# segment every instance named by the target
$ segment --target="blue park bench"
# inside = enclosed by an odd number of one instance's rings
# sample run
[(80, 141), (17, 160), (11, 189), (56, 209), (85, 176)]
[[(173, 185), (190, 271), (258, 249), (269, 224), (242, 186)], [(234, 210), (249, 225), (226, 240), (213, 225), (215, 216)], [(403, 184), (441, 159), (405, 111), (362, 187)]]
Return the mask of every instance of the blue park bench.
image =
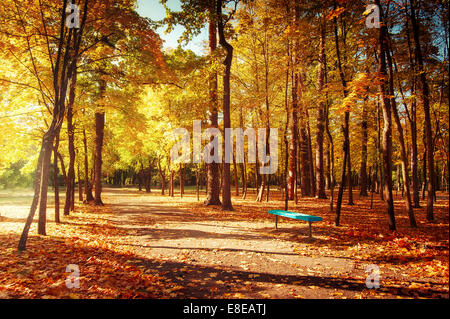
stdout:
[(309, 238), (312, 238), (311, 225), (313, 222), (322, 221), (322, 218), (318, 216), (315, 216), (304, 214), (292, 212), (281, 210), (271, 210), (267, 212), (274, 215), (275, 215), (275, 227), (277, 230), (278, 216), (279, 216), (300, 220), (307, 221), (309, 224)]

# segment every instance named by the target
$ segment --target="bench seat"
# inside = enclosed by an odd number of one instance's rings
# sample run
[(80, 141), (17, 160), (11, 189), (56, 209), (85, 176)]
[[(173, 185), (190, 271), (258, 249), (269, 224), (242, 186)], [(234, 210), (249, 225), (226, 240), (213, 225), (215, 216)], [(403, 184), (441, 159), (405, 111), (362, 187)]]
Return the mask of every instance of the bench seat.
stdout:
[(293, 219), (307, 221), (309, 224), (309, 237), (312, 238), (311, 224), (314, 222), (323, 221), (322, 217), (293, 212), (281, 210), (271, 210), (267, 212), (274, 215), (275, 215), (275, 227), (277, 230), (278, 216), (280, 216), (285, 217)]

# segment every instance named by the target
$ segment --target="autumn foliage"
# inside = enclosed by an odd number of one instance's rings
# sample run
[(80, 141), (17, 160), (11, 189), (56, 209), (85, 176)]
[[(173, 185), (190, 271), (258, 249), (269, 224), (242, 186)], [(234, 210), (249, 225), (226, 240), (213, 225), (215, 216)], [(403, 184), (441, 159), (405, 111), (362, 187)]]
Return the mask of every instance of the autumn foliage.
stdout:
[[(176, 7), (169, 0), (151, 2), (166, 14), (158, 21), (147, 18), (142, 0), (5, 0), (0, 7), (0, 298), (431, 298), (448, 298), (449, 206), (449, 64), (448, 1), (378, 0), (369, 6), (362, 0), (312, 1), (276, 0), (179, 0)], [(208, 163), (202, 160), (177, 161), (170, 153), (181, 141), (175, 130), (182, 127), (192, 137), (194, 121), (223, 135), (230, 128), (262, 130), (268, 135), (264, 147), (258, 144), (258, 151), (270, 156), (269, 137), (274, 136), (279, 155), (275, 174), (264, 174), (262, 169), (273, 163), (243, 159), (234, 153), (228, 161)], [(314, 240), (307, 239), (305, 223), (282, 218), (280, 229), (274, 229), (270, 209), (280, 209), (323, 217), (313, 225)], [(200, 148), (212, 153), (217, 149), (218, 158), (226, 158), (223, 147), (211, 136), (200, 136)], [(66, 284), (68, 264), (79, 265), (81, 288), (69, 289)], [(371, 290), (366, 283), (368, 265), (382, 271), (382, 286)], [(178, 48), (165, 47), (162, 32), (182, 27)], [(205, 34), (196, 53), (183, 46), (199, 34)], [(252, 146), (249, 137), (242, 145), (246, 155)], [(77, 28), (70, 24), (68, 18), (78, 19)]]

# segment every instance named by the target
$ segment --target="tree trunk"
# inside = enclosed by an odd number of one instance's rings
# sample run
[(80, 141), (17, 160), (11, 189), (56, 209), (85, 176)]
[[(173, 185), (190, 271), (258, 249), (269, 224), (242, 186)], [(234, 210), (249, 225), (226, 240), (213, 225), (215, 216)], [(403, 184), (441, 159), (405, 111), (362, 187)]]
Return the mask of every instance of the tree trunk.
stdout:
[[(246, 161), (246, 157), (244, 155), (244, 159), (243, 163), (239, 163), (240, 171), (241, 171), (242, 187), (242, 199), (246, 199), (247, 193), (247, 174), (246, 169), (247, 165)], [(239, 118), (240, 122), (240, 127), (243, 128), (244, 126), (243, 122), (242, 105), (240, 108), (240, 114)]]
[[(94, 201), (95, 205), (104, 206), (101, 198), (102, 186), (102, 152), (104, 135), (105, 119), (105, 113), (103, 109), (99, 109), (95, 114), (95, 126), (96, 130), (95, 147), (95, 172), (94, 176), (95, 190), (95, 196)], [(100, 99), (103, 100), (106, 90), (106, 82), (104, 79), (100, 79), (99, 83), (100, 87)], [(103, 104), (99, 107), (102, 108)]]
[(297, 166), (298, 128), (298, 123), (297, 112), (298, 114), (297, 88), (298, 82), (296, 76), (294, 76), (292, 88), (292, 107), (289, 114), (290, 115), (289, 124), (289, 133), (290, 137), (289, 142), (289, 170), (288, 179), (289, 191), (288, 196), (289, 200), (294, 200), (296, 179), (297, 179)]
[(300, 116), (299, 123), (299, 127), (300, 149), (299, 147), (300, 155), (300, 163), (301, 185), (301, 196), (303, 197), (312, 196), (312, 184), (313, 186), (312, 178), (313, 178), (311, 169), (312, 153), (310, 145), (310, 135), (308, 131), (308, 123), (309, 119), (308, 117), (307, 108), (303, 100), (303, 92), (304, 90), (302, 74), (300, 72), (298, 75), (298, 86), (297, 95), (299, 106), (299, 112)]
[(325, 149), (324, 154), (325, 158), (324, 160), (325, 168), (324, 166), (325, 176), (325, 189), (329, 190), (331, 187), (331, 144), (330, 144), (328, 139), (325, 139)]
[(142, 161), (140, 161), (140, 168), (138, 174), (138, 190), (141, 191), (144, 184), (144, 171)]
[[(350, 138), (348, 135), (348, 140), (349, 142), (347, 146), (347, 153), (348, 151), (347, 158), (348, 172), (347, 176), (348, 190), (348, 205), (354, 205), (353, 196), (353, 183), (352, 176), (353, 178), (352, 172), (351, 159), (350, 142)], [(348, 119), (346, 134), (350, 135), (350, 124)]]
[(71, 80), (69, 95), (69, 100), (67, 106), (67, 116), (66, 114), (67, 122), (68, 145), (69, 161), (67, 176), (66, 194), (65, 199), (64, 211), (64, 215), (69, 215), (69, 213), (74, 207), (75, 178), (75, 155), (74, 136), (75, 132), (73, 122), (73, 108), (75, 100), (77, 77), (76, 68)]
[(145, 176), (144, 181), (146, 192), (147, 193), (151, 193), (151, 186), (152, 174), (153, 164), (149, 159), (149, 165), (147, 169), (146, 168), (146, 172)]
[(322, 96), (324, 87), (325, 69), (325, 49), (326, 29), (325, 22), (322, 22), (321, 26), (321, 30), (319, 62), (320, 64), (319, 68), (318, 83), (318, 94), (320, 101), (318, 107), (317, 115), (316, 138), (316, 180), (317, 198), (326, 199), (325, 188), (324, 159), (324, 147), (323, 149), (324, 137), (325, 111), (326, 105), (324, 101)]
[(368, 130), (367, 107), (367, 99), (366, 97), (363, 103), (362, 116), (362, 150), (361, 157), (360, 180), (360, 196), (366, 197), (368, 196), (367, 187), (367, 152), (368, 134)]
[[(207, 165), (207, 195), (204, 205), (221, 205), (220, 198), (219, 168), (219, 164), (214, 162)], [(217, 128), (218, 126), (217, 94), (217, 73), (213, 70), (208, 82), (210, 86), (209, 90), (211, 107), (210, 114), (210, 128)], [(217, 46), (217, 30), (215, 21), (210, 18), (209, 25), (209, 38), (210, 60), (211, 66), (214, 63), (213, 56)], [(212, 17), (215, 9), (212, 5), (209, 12)], [(211, 156), (212, 154), (213, 150), (211, 150)]]
[[(343, 154), (344, 156), (342, 161), (341, 178), (341, 182), (339, 187), (337, 200), (336, 207), (336, 213), (335, 224), (336, 226), (340, 226), (340, 218), (342, 202), (343, 195), (345, 184), (346, 178), (345, 180), (347, 164), (348, 148), (348, 144), (349, 142), (347, 138), (347, 134), (345, 132), (346, 128), (342, 127), (344, 137), (343, 150)], [(347, 115), (349, 113), (346, 113), (346, 117)]]
[(181, 198), (183, 197), (184, 193), (184, 186), (185, 182), (184, 177), (184, 169), (182, 164), (180, 163), (179, 175), (180, 179), (180, 194)]
[(171, 170), (170, 177), (170, 196), (173, 197), (174, 197), (174, 172), (175, 171)]
[(316, 195), (316, 186), (314, 168), (314, 160), (312, 148), (312, 144), (311, 131), (309, 121), (309, 113), (308, 108), (306, 105), (304, 109), (305, 111), (305, 118), (307, 137), (308, 162), (309, 173), (310, 181), (311, 196), (315, 197)]
[(419, 79), (421, 85), (419, 86), (420, 92), (420, 97), (422, 102), (425, 120), (425, 132), (427, 148), (427, 157), (428, 179), (426, 220), (430, 222), (434, 220), (433, 208), (434, 202), (434, 185), (435, 181), (434, 162), (434, 152), (433, 137), (430, 112), (429, 88), (424, 67), (421, 45), (419, 36), (420, 32), (419, 28), (419, 24), (416, 20), (414, 0), (410, 0), (411, 18), (412, 28), (415, 45), (415, 54), (418, 66)]
[(46, 235), (46, 217), (48, 193), (49, 173), (50, 164), (51, 160), (51, 152), (52, 154), (54, 136), (52, 134), (48, 134), (48, 139), (44, 140), (43, 146), (44, 154), (43, 152), (42, 171), (42, 176), (40, 188), (39, 216), (38, 223), (38, 234), (42, 235)]
[[(223, 63), (225, 67), (225, 72), (223, 76), (223, 116), (224, 130), (231, 127), (230, 100), (230, 82), (231, 68), (233, 53), (233, 47), (226, 41), (224, 31), (224, 25), (222, 19), (222, 0), (217, 0), (217, 12), (219, 40), (220, 45), (226, 49), (227, 54)], [(222, 209), (229, 211), (233, 210), (231, 199), (231, 188), (230, 164), (225, 162), (223, 165), (223, 170), (222, 205)]]
[(308, 146), (308, 139), (306, 130), (305, 125), (304, 116), (302, 111), (300, 122), (300, 162), (301, 184), (301, 197), (311, 196), (311, 190), (310, 169), (309, 157)]
[[(408, 168), (407, 149), (406, 151), (405, 141), (402, 124), (399, 115), (395, 98), (394, 85), (394, 79), (392, 59), (391, 54), (391, 50), (387, 50), (386, 54), (387, 56), (389, 75), (389, 95), (391, 96), (390, 101), (392, 107), (392, 111), (396, 124), (398, 134), (401, 153), (401, 157), (402, 163), (401, 168), (403, 177), (404, 191), (406, 194), (405, 201), (406, 209), (408, 213), (410, 224), (411, 227), (416, 228), (417, 226), (416, 220), (414, 215), (410, 191), (410, 184)], [(400, 187), (400, 177), (397, 173), (397, 181)], [(388, 36), (386, 32), (385, 36), (387, 41)]]
[[(416, 98), (411, 102), (411, 106), (408, 118), (410, 126), (411, 134), (411, 167), (412, 177), (413, 199), (414, 208), (420, 208), (420, 186), (418, 172), (418, 159), (417, 136), (417, 107)], [(413, 58), (413, 53), (410, 36), (408, 14), (405, 22), (405, 26), (407, 39), (409, 58), (411, 67), (414, 71), (415, 65)], [(414, 76), (411, 81), (411, 95), (414, 96), (416, 95), (416, 76)], [(407, 106), (405, 103), (405, 108), (407, 111)]]
[[(333, 138), (329, 129), (329, 103), (328, 94), (326, 91), (325, 96), (326, 94), (325, 123), (325, 128), (327, 135), (327, 161), (326, 159), (327, 167), (327, 180), (330, 191), (330, 211), (333, 212), (334, 194), (335, 181), (334, 172), (335, 161), (334, 158), (334, 143)], [(326, 55), (324, 55), (324, 77), (325, 83), (328, 83), (327, 62)]]
[(289, 144), (287, 136), (288, 135), (289, 119), (289, 114), (288, 110), (289, 108), (288, 99), (287, 94), (288, 96), (288, 81), (289, 75), (287, 72), (286, 83), (285, 103), (286, 113), (286, 124), (284, 134), (285, 155), (284, 178), (284, 210), (288, 210), (289, 193), (288, 182), (289, 154), (288, 149), (289, 151)]
[[(55, 68), (53, 73), (54, 101), (54, 107), (52, 113), (52, 121), (42, 140), (41, 149), (38, 162), (37, 174), (34, 197), (19, 243), (18, 250), (21, 251), (25, 249), (29, 230), (39, 201), (39, 211), (38, 234), (45, 235), (47, 201), (49, 169), (54, 138), (60, 131), (63, 122), (65, 111), (65, 101), (67, 93), (68, 81), (72, 76), (77, 58), (87, 14), (88, 6), (86, 1), (84, 6), (81, 27), (73, 34), (64, 30), (64, 23), (66, 19), (66, 14), (65, 7), (68, 1), (64, 0), (60, 25), (60, 35), (58, 39), (56, 59), (54, 64)], [(28, 47), (31, 53), (29, 38), (27, 38)], [(71, 48), (71, 38), (72, 34), (74, 44)], [(31, 55), (32, 60), (34, 60), (33, 56)]]
[(428, 183), (427, 182), (427, 151), (428, 147), (426, 143), (426, 136), (424, 131), (422, 138), (423, 136), (423, 142), (424, 148), (422, 158), (422, 200), (425, 200), (426, 196), (426, 191)]
[[(284, 186), (284, 210), (288, 211), (289, 197), (289, 183), (290, 179), (289, 174), (289, 157), (290, 153), (288, 137), (290, 124), (289, 119), (290, 121), (291, 114), (289, 104), (289, 86), (290, 64), (290, 48), (289, 39), (286, 42), (286, 47), (287, 61), (285, 77), (285, 94), (284, 99), (286, 114), (286, 120), (283, 139), (284, 137), (285, 153), (284, 174), (283, 178)], [(286, 3), (286, 10), (289, 17), (289, 3)], [(288, 19), (289, 24), (289, 18)]]
[(257, 202), (261, 202), (263, 198), (266, 186), (266, 179), (264, 174), (262, 177), (262, 181), (258, 191), (256, 200)]
[(59, 152), (58, 150), (57, 155), (57, 156), (59, 160), (61, 169), (61, 172), (63, 175), (63, 177), (66, 184), (67, 176), (65, 168), (64, 161), (64, 160), (62, 156)]
[(34, 194), (29, 213), (23, 230), (19, 241), (18, 248), (19, 251), (24, 251), (26, 248), (26, 244), (29, 232), (30, 227), (32, 223), (39, 203), (40, 195), (40, 188), (42, 177), (42, 167), (44, 151), (44, 138), (43, 141), (38, 159), (37, 169), (36, 169), (34, 185)]
[(328, 141), (327, 145), (328, 149), (327, 151), (328, 157), (327, 163), (328, 169), (327, 167), (328, 176), (327, 180), (329, 180), (330, 198), (330, 211), (333, 211), (334, 191), (335, 184), (334, 169), (334, 144), (332, 136), (330, 130), (329, 132), (328, 109), (328, 101), (327, 103), (326, 128), (327, 136), (328, 137), (327, 141)]
[(83, 136), (84, 156), (84, 170), (85, 176), (84, 185), (84, 189), (86, 197), (86, 203), (94, 202), (94, 198), (92, 194), (92, 188), (89, 176), (89, 163), (88, 154), (87, 141), (86, 132), (87, 131), (83, 130)]
[[(380, 98), (383, 115), (384, 125), (382, 137), (383, 165), (384, 177), (383, 181), (387, 212), (389, 220), (389, 230), (396, 230), (394, 210), (394, 205), (392, 189), (392, 132), (391, 104), (389, 98), (386, 96), (389, 94), (386, 88), (385, 82), (387, 77), (386, 66), (386, 61), (387, 45), (386, 41), (387, 37), (386, 35), (387, 29), (383, 23), (379, 30), (378, 56), (379, 60), (378, 70), (381, 80), (379, 87)], [(376, 0), (376, 3), (380, 9), (380, 22), (383, 18), (382, 8), (379, 0)]]
[(377, 160), (377, 170), (380, 169), (379, 180), (377, 180), (377, 192), (379, 193), (381, 201), (384, 201), (384, 193), (382, 189), (382, 182), (384, 174), (383, 173), (382, 159), (381, 140), (381, 113), (380, 109), (381, 109), (379, 101), (377, 103), (377, 155), (378, 153)]
[(238, 177), (238, 173), (236, 161), (235, 153), (232, 154), (233, 158), (233, 162), (234, 174), (235, 194), (237, 196), (239, 196), (239, 192)]
[[(343, 151), (343, 158), (341, 174), (341, 182), (339, 188), (337, 201), (336, 206), (336, 217), (335, 222), (336, 226), (340, 226), (340, 217), (342, 201), (343, 193), (345, 184), (346, 172), (347, 165), (348, 161), (350, 147), (349, 134), (349, 122), (350, 114), (348, 110), (345, 111), (344, 125), (342, 131), (344, 136)], [(333, 18), (334, 26), (334, 37), (336, 52), (337, 61), (337, 65), (341, 81), (343, 91), (344, 95), (344, 99), (347, 95), (347, 84), (343, 70), (341, 60), (338, 31), (337, 20), (336, 16)], [(336, 10), (336, 1), (334, 1), (334, 7)]]
[(82, 182), (80, 169), (79, 158), (79, 153), (77, 150), (77, 158), (78, 156), (77, 165), (77, 170), (78, 188), (78, 192), (79, 202), (81, 202), (82, 203), (84, 199), (83, 197), (83, 193)]
[(158, 169), (160, 177), (161, 189), (161, 195), (165, 196), (165, 174), (162, 168), (161, 164), (161, 160), (162, 159), (158, 158)]
[[(411, 162), (412, 178), (413, 198), (414, 208), (420, 208), (420, 185), (418, 175), (418, 159), (419, 153), (418, 155), (417, 138), (417, 131), (415, 110), (416, 106), (413, 105), (411, 109), (415, 109), (413, 110), (411, 116), (414, 118), (410, 121), (411, 133)], [(412, 103), (415, 104), (415, 102)]]
[(59, 192), (58, 171), (58, 157), (59, 139), (59, 135), (55, 138), (55, 143), (53, 151), (53, 164), (54, 168), (53, 177), (53, 181), (55, 200), (55, 221), (56, 223), (60, 223), (60, 199)]
[(196, 189), (197, 201), (201, 200), (200, 199), (200, 174), (199, 169), (197, 166), (196, 175)]
[[(297, 157), (299, 145), (298, 114), (299, 111), (298, 106), (298, 74), (293, 70), (297, 67), (298, 61), (298, 39), (294, 38), (293, 43), (293, 47), (291, 56), (292, 62), (292, 68), (291, 79), (292, 83), (291, 87), (292, 103), (289, 114), (289, 133), (290, 137), (289, 142), (289, 160), (288, 189), (289, 187), (288, 199), (297, 201), (296, 195), (297, 179), (298, 170), (297, 169)], [(292, 25), (296, 25), (299, 18), (299, 9), (297, 4), (294, 4), (293, 19)]]
[(376, 183), (378, 178), (377, 173), (378, 175), (378, 171), (377, 166), (374, 173), (374, 175), (373, 180), (371, 184), (371, 190), (370, 205), (370, 209), (373, 209), (373, 198), (375, 190)]

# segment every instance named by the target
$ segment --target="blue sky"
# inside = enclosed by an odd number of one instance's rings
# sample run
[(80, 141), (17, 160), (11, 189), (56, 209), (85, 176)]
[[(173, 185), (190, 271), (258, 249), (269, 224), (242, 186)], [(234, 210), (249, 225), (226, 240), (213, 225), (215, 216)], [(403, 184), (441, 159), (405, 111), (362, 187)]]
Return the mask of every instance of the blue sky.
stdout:
[[(165, 10), (159, 0), (137, 0), (138, 5), (137, 12), (142, 16), (147, 17), (153, 20), (159, 20), (165, 18)], [(172, 32), (168, 34), (165, 34), (165, 27), (156, 29), (161, 38), (165, 41), (163, 47), (166, 48), (176, 48), (178, 45), (178, 40), (185, 29), (181, 26), (176, 26)], [(200, 35), (196, 37), (187, 44), (182, 47), (191, 50), (197, 54), (200, 55), (205, 53), (205, 42), (207, 39), (207, 30), (205, 26)], [(179, 11), (181, 8), (179, 0), (168, 0), (168, 4), (169, 8), (175, 11)]]

